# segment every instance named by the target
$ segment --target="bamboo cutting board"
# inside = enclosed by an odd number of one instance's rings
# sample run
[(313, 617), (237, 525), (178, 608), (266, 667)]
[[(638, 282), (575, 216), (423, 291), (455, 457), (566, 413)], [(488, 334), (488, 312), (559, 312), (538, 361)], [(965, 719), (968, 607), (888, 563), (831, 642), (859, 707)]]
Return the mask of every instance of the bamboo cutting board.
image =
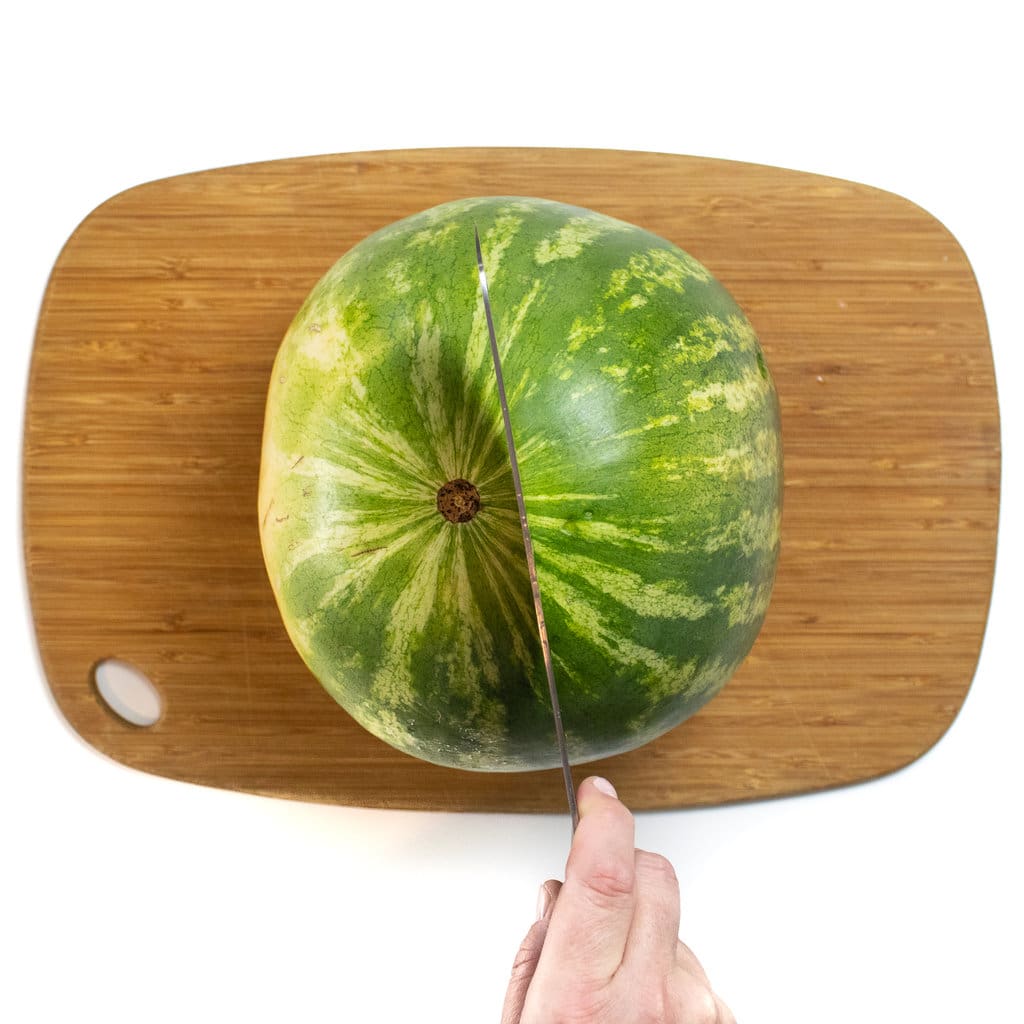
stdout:
[[(912, 762), (942, 736), (965, 698), (978, 658), (992, 584), (1000, 470), (998, 411), (986, 322), (974, 277), (962, 250), (940, 223), (905, 199), (861, 185), (792, 171), (707, 159), (613, 151), (455, 149), (354, 154), (287, 160), (191, 174), (138, 186), (107, 201), (78, 227), (60, 254), (44, 298), (31, 368), (24, 447), (24, 542), (30, 597), (44, 671), (62, 714), (87, 742), (126, 765), (181, 780), (276, 796), (359, 805), (452, 810), (563, 811), (559, 773), (477, 774), (436, 767), (396, 752), (362, 730), (320, 689), (289, 644), (264, 573), (258, 535), (256, 492), (265, 391), (274, 354), (293, 314), (324, 271), (353, 244), (388, 222), (452, 198), (484, 194), (531, 194), (585, 206), (644, 226), (692, 252), (731, 290), (757, 329), (780, 392), (786, 479), (782, 551), (773, 603), (759, 641), (732, 683), (697, 716), (647, 747), (575, 771), (606, 773), (635, 809), (681, 807), (816, 790), (878, 776)], [(97, 662), (113, 656), (135, 664), (153, 680), (164, 701), (164, 716), (148, 729), (127, 724), (101, 701), (92, 675)]]

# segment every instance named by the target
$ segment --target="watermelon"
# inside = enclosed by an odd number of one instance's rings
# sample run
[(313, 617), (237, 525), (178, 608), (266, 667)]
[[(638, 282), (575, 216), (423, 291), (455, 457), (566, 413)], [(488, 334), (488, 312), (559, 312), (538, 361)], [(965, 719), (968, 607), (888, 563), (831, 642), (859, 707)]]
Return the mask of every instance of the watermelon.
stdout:
[(723, 286), (693, 256), (646, 230), (586, 209), (530, 197), (483, 197), (446, 203), (380, 229), (345, 253), (314, 288), (290, 325), (274, 363), (267, 401), (258, 498), (261, 541), (269, 577), (289, 638), (317, 680), (357, 722), (386, 743), (428, 762), (469, 770), (530, 770), (555, 766), (558, 756), (475, 259), (474, 228), (479, 229), (570, 756), (576, 764), (637, 748), (681, 722), (716, 694), (748, 655), (769, 605), (779, 547), (782, 473), (779, 410), (773, 381), (751, 324)]

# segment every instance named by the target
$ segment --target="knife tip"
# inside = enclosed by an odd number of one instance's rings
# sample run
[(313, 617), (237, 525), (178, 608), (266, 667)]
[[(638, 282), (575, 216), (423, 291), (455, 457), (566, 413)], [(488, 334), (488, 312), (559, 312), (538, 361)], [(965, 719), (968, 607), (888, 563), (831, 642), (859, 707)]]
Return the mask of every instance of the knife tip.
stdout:
[(474, 222), (474, 232), (475, 246), (478, 266), (481, 271), (483, 271), (483, 262), (482, 251), (479, 233), (477, 225)]

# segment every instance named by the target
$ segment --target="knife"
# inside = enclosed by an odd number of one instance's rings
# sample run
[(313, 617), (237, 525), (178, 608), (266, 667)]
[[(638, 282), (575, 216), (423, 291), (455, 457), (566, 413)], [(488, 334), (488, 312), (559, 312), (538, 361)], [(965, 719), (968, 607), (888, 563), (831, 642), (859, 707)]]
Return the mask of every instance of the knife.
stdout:
[(505, 437), (511, 469), (532, 593), (532, 597), (547, 680), (573, 833), (578, 826), (579, 815), (554, 673), (551, 649), (544, 616), (542, 599), (537, 573), (531, 533), (526, 512), (516, 450), (501, 366), (479, 233), (474, 225), (476, 257), (498, 393), (504, 426)]

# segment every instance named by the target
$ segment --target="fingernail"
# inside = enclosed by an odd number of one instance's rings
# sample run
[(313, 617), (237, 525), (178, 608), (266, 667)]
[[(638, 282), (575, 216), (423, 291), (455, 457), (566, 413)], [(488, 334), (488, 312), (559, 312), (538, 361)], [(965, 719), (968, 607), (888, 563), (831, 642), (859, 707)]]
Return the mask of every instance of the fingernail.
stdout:
[(613, 798), (617, 798), (617, 793), (614, 787), (608, 780), (601, 777), (593, 777), (593, 783), (594, 787), (603, 793)]
[(546, 916), (551, 900), (550, 895), (547, 889), (546, 885), (542, 885), (538, 893), (537, 906), (537, 920), (541, 920)]

